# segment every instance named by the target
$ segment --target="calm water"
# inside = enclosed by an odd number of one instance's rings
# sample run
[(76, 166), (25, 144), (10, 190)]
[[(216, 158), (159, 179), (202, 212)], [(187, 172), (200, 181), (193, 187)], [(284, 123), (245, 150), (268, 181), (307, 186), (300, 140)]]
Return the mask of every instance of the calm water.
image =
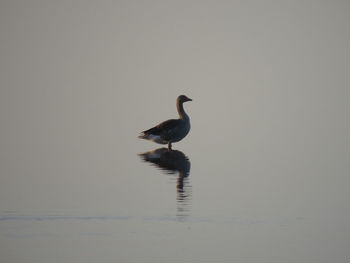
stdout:
[[(346, 263), (350, 257), (349, 160), (350, 62), (349, 4), (339, 2), (310, 4), (303, 2), (276, 5), (272, 2), (196, 2), (119, 1), (115, 3), (90, 1), (82, 4), (23, 2), (6, 1), (0, 4), (1, 23), (0, 154), (0, 261), (4, 263), (89, 262), (187, 262)], [(192, 130), (184, 140), (173, 145), (174, 151), (169, 152), (160, 145), (137, 138), (139, 132), (167, 119), (176, 117), (175, 100), (179, 94), (187, 94), (193, 101), (185, 104), (185, 109), (191, 118)]]

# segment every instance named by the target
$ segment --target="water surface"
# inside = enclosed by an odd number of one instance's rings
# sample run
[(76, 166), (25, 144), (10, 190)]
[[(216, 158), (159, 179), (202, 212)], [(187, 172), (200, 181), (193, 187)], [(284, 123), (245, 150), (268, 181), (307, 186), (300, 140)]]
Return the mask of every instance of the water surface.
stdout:
[[(218, 1), (212, 3), (200, 1), (118, 1), (55, 3), (35, 1), (24, 2), (4, 1), (1, 5), (0, 142), (0, 258), (3, 263), (80, 262), (195, 262), (344, 263), (350, 258), (349, 162), (350, 150), (349, 100), (350, 64), (349, 5), (338, 1), (310, 3), (295, 1), (289, 3)], [(139, 132), (167, 119), (176, 117), (175, 98), (182, 93), (194, 100), (184, 105), (191, 119), (192, 130), (184, 140), (173, 145), (174, 151), (170, 152), (156, 144), (137, 138)]]

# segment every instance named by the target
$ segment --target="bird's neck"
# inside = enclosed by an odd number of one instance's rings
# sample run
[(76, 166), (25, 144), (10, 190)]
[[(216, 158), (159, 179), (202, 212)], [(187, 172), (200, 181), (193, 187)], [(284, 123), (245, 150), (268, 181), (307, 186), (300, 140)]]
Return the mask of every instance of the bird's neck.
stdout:
[(185, 111), (184, 112), (183, 103), (181, 102), (177, 102), (177, 110), (180, 117), (180, 119), (188, 120), (189, 118)]

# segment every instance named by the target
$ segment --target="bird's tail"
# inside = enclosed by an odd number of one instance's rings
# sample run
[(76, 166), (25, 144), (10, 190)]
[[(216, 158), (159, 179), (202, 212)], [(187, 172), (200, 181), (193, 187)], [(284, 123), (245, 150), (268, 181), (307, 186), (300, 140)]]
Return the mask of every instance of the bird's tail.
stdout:
[(160, 135), (156, 135), (149, 133), (146, 131), (142, 132), (138, 137), (138, 138), (148, 140), (153, 141), (157, 143), (164, 144), (168, 143), (162, 139)]
[(147, 134), (146, 134), (143, 132), (141, 132), (139, 136), (138, 137), (138, 138), (143, 139), (148, 139), (147, 136), (148, 138)]

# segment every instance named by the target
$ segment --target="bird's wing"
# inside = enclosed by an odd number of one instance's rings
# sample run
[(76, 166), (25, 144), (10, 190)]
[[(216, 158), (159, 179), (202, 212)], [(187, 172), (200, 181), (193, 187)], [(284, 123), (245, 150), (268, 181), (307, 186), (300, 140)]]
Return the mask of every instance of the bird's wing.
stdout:
[(162, 130), (171, 130), (175, 128), (179, 125), (180, 120), (176, 119), (172, 119), (165, 121), (156, 126), (158, 128)]
[(149, 134), (165, 136), (166, 137), (172, 133), (177, 129), (178, 125), (180, 120), (172, 119), (165, 121), (152, 128), (142, 132), (145, 134)]

